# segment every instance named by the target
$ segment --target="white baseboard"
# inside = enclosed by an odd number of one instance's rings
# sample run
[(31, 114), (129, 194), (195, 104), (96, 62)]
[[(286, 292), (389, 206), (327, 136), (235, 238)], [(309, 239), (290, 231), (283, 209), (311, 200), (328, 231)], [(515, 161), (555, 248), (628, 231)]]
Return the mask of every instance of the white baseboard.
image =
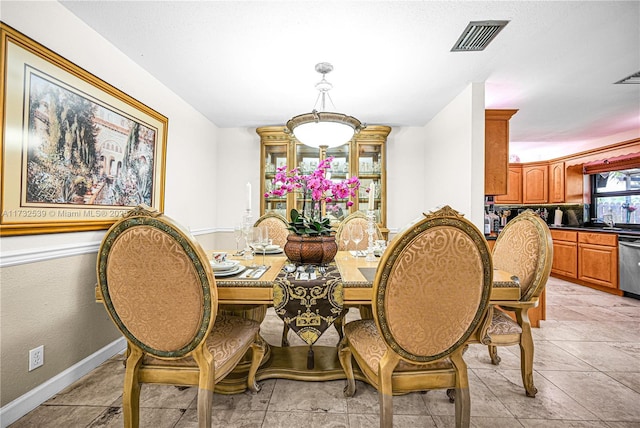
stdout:
[(108, 345), (40, 385), (9, 403), (0, 409), (0, 424), (1, 428), (5, 428), (25, 415), (53, 396), (96, 368), (111, 357), (126, 350), (126, 340), (122, 337)]

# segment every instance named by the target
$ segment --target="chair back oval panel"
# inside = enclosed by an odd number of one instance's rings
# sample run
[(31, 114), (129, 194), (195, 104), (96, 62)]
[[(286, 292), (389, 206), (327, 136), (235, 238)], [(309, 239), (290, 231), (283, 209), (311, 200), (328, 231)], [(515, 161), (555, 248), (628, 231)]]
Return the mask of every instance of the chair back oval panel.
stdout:
[[(358, 211), (349, 215), (341, 222), (336, 231), (336, 238), (339, 250), (342, 251), (361, 250), (366, 249), (368, 237), (368, 218), (363, 212)], [(363, 230), (363, 241), (356, 245), (352, 240), (345, 246), (341, 238), (342, 235), (346, 229), (344, 228), (359, 227)], [(380, 240), (385, 239), (377, 224), (375, 224), (374, 240)]]
[(525, 301), (539, 296), (544, 288), (550, 272), (553, 254), (552, 238), (548, 227), (541, 218), (532, 211), (528, 210), (508, 222), (498, 237), (493, 252), (493, 262), (495, 268), (509, 272), (517, 276), (520, 280), (521, 294), (521, 300)]
[(408, 230), (388, 248), (383, 257), (374, 285), (374, 316), (384, 339), (390, 347), (404, 359), (417, 363), (434, 361), (446, 356), (465, 343), (478, 325), (486, 311), (490, 294), (493, 269), (486, 242), (476, 227), (461, 216), (436, 217), (437, 211), (432, 218), (428, 217)]
[(287, 220), (281, 215), (274, 213), (267, 213), (261, 217), (255, 222), (254, 227), (265, 227), (268, 229), (269, 237), (276, 246), (284, 247), (287, 242), (287, 236), (289, 235), (288, 224)]
[(119, 221), (107, 233), (100, 248), (98, 266), (98, 277), (106, 307), (111, 317), (127, 339), (151, 355), (162, 358), (179, 358), (195, 349), (205, 338), (215, 317), (215, 279), (207, 268), (208, 260), (197, 243), (171, 224), (158, 218), (134, 217)]

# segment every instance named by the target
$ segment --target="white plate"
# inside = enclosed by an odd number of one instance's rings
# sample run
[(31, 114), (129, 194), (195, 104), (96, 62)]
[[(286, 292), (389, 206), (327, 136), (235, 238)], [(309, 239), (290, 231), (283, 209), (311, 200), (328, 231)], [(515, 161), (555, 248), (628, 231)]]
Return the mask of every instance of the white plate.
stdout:
[(217, 277), (222, 277), (231, 276), (239, 273), (245, 270), (246, 266), (239, 264), (236, 267), (229, 270), (220, 271), (214, 272), (214, 276)]
[[(268, 250), (264, 251), (264, 254), (268, 255), (271, 254), (279, 254), (283, 252), (283, 249), (280, 247), (279, 247), (272, 249), (266, 249)], [(263, 254), (263, 251), (260, 249), (258, 249), (254, 252), (257, 254)]]
[(239, 261), (235, 260), (231, 260), (220, 262), (214, 262), (213, 259), (210, 263), (213, 271), (215, 272), (226, 271), (235, 268), (239, 263)]

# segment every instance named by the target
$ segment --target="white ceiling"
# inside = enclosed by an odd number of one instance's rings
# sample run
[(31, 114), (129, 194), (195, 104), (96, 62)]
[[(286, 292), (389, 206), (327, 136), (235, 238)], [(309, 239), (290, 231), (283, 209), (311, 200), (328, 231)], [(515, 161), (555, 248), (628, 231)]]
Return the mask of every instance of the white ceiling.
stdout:
[[(337, 111), (352, 115), (367, 123), (395, 126), (423, 126), (471, 82), (486, 82), (486, 108), (519, 108), (511, 123), (511, 141), (535, 147), (552, 144), (570, 146), (616, 134), (640, 129), (640, 84), (617, 85), (613, 83), (640, 70), (640, 1), (300, 1), (61, 1), (63, 5), (220, 127), (252, 127), (283, 124), (292, 116), (312, 110), (318, 94), (314, 86), (322, 77), (313, 69), (317, 62), (328, 61), (335, 67), (326, 79), (334, 85), (331, 95)], [(449, 52), (469, 21), (507, 20), (511, 21), (483, 52)]]

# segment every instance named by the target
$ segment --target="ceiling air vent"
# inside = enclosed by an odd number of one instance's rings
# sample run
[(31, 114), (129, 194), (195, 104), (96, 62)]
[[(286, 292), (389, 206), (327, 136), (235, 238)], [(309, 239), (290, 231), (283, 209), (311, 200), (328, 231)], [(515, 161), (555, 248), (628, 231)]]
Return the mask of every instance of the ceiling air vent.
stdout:
[(640, 84), (640, 72), (637, 72), (619, 81), (615, 82), (615, 84)]
[(486, 47), (507, 24), (510, 21), (502, 20), (501, 21), (493, 20), (491, 21), (473, 21), (469, 23), (451, 50), (453, 52), (480, 51), (484, 50)]

